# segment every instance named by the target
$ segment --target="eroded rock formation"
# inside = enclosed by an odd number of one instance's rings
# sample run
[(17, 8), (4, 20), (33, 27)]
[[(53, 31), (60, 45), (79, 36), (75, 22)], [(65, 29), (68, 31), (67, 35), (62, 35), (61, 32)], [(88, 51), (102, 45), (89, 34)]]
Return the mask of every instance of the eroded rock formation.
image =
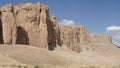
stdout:
[(66, 46), (70, 49), (76, 52), (80, 52), (88, 45), (94, 45), (103, 43), (108, 44), (112, 44), (111, 39), (109, 36), (105, 35), (101, 35), (93, 34), (89, 33), (85, 27), (83, 26), (59, 26), (58, 23), (56, 15), (53, 15), (51, 19), (49, 16), (49, 8), (45, 5), (39, 3), (35, 4), (30, 3), (26, 3), (24, 4), (19, 4), (15, 6), (13, 6), (10, 4), (5, 6), (0, 9), (0, 42), (1, 44), (3, 39), (5, 45), (6, 44), (26, 44), (35, 46), (43, 48), (47, 48), (50, 50), (54, 50), (54, 48), (60, 45), (61, 46)]
[(82, 46), (87, 44), (88, 39), (87, 41), (87, 39), (88, 33), (85, 27), (83, 26), (61, 26), (60, 29), (61, 33), (61, 37), (62, 43), (63, 45), (67, 45), (68, 48), (78, 52), (82, 51)]
[(17, 35), (16, 32), (17, 31), (16, 26), (16, 21), (14, 15), (14, 13), (12, 12), (14, 12), (12, 4), (8, 4), (10, 5), (7, 5), (1, 8), (1, 19), (3, 31), (3, 37), (4, 39), (3, 40), (5, 44), (16, 44), (16, 39)]
[(98, 44), (103, 43), (112, 44), (111, 37), (107, 35), (103, 34), (89, 34), (90, 40), (91, 45), (93, 42), (93, 44), (97, 43)]

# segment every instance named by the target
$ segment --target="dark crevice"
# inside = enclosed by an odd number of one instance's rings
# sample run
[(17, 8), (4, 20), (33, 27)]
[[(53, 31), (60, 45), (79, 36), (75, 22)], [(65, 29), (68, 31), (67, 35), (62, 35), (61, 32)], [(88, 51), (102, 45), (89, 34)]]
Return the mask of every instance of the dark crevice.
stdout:
[(46, 24), (47, 24), (48, 37), (47, 42), (48, 40), (48, 50), (53, 51), (55, 49), (56, 45), (56, 37), (54, 33), (55, 32), (53, 27), (50, 26), (53, 26), (52, 21), (51, 23), (50, 19), (48, 19)]
[(3, 32), (1, 19), (0, 20), (0, 44), (3, 44)]

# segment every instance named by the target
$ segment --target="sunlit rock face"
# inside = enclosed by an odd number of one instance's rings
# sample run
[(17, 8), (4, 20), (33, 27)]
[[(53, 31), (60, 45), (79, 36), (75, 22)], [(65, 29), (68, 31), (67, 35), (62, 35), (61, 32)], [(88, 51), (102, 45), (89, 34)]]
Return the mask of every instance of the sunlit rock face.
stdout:
[(62, 44), (67, 46), (68, 48), (74, 50), (72, 51), (81, 52), (82, 50), (82, 46), (87, 44), (88, 40), (87, 37), (88, 39), (88, 33), (85, 27), (83, 26), (61, 26), (60, 28), (61, 34), (61, 36)]
[(98, 34), (92, 34), (88, 32), (85, 26), (59, 26), (56, 15), (53, 15), (51, 19), (49, 16), (49, 8), (45, 5), (39, 3), (35, 4), (30, 3), (26, 3), (24, 4), (18, 4), (15, 6), (14, 6), (11, 4), (9, 4), (0, 8), (0, 43), (3, 44), (25, 44), (39, 47), (43, 48), (47, 48), (50, 50), (54, 50), (55, 47), (60, 46), (65, 46), (69, 49), (79, 53), (79, 52), (83, 51), (84, 48), (89, 49), (89, 48), (91, 45), (104, 44), (112, 44), (111, 39), (112, 38), (106, 35)]

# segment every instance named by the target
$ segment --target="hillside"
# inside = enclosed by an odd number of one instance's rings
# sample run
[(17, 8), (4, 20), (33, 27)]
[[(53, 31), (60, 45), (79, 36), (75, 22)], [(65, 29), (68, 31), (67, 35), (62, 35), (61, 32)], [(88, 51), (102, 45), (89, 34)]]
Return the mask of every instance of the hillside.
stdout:
[(20, 62), (17, 64), (21, 63), (31, 65), (43, 65), (41, 64), (46, 65), (46, 64), (55, 65), (65, 65), (74, 63), (70, 60), (66, 58), (59, 55), (53, 53), (49, 51), (44, 49), (38, 48), (32, 46), (26, 45), (18, 45), (10, 46), (8, 45), (4, 46), (6, 45), (1, 45), (0, 48), (0, 55), (1, 53), (0, 57), (3, 57), (2, 54), (3, 56), (4, 54), (4, 58), (0, 58), (4, 61), (0, 61), (0, 63), (5, 62), (3, 63), (10, 61), (9, 63), (16, 63), (11, 59), (17, 60), (15, 61)]
[(111, 49), (109, 50), (103, 51), (105, 52), (95, 51), (86, 51), (79, 53), (79, 54), (68, 49), (66, 48), (68, 47), (59, 47), (57, 48), (53, 51), (48, 51), (48, 50), (35, 47), (27, 45), (18, 45), (10, 46), (8, 45), (4, 46), (6, 45), (1, 45), (0, 48), (0, 57), (3, 57), (1, 58), (0, 59), (2, 59), (2, 61), (0, 61), (0, 64), (13, 65), (11, 64), (24, 65), (22, 64), (26, 65), (30, 65), (33, 66), (31, 65), (46, 66), (50, 65), (53, 66), (61, 66), (65, 67), (65, 66), (69, 65), (69, 67), (73, 66), (90, 65), (100, 65), (98, 66), (105, 65), (109, 65), (107, 66), (114, 65), (112, 66), (116, 65), (120, 65), (120, 56), (119, 51), (120, 51), (119, 49), (115, 49), (111, 51)]

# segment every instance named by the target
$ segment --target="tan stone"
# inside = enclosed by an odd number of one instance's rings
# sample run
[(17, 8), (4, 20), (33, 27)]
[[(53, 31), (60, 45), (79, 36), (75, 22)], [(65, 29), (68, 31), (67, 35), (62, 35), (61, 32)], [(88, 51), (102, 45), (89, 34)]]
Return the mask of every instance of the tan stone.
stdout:
[(94, 34), (88, 33), (87, 29), (83, 26), (61, 26), (60, 29), (61, 33), (61, 37), (62, 45), (65, 45), (70, 49), (77, 52), (81, 52), (82, 50), (87, 49), (87, 50), (92, 48), (96, 49), (102, 47), (103, 47), (103, 50), (107, 49), (111, 47), (114, 47), (112, 43), (112, 40), (110, 36), (103, 34)]
[(46, 48), (48, 44), (47, 40), (48, 41), (47, 39), (48, 37), (47, 25), (48, 11), (47, 7), (44, 6), (44, 8), (43, 6), (41, 11), (40, 18), (39, 30), (40, 30), (39, 38), (41, 46), (41, 47), (45, 47)]
[(16, 39), (17, 35), (16, 32), (17, 28), (16, 30), (16, 24), (14, 14), (11, 12), (13, 12), (13, 8), (11, 4), (9, 5), (4, 6), (6, 7), (1, 8), (2, 14), (1, 18), (3, 30), (3, 39), (5, 44), (15, 44), (16, 43)]
[(112, 41), (110, 40), (112, 40), (110, 36), (103, 34), (90, 34), (90, 43), (101, 43), (112, 44)]
[(82, 45), (85, 45), (87, 42), (87, 33), (88, 35), (86, 28), (83, 26), (62, 26), (61, 28), (60, 26), (61, 36), (62, 44), (67, 46), (68, 48), (73, 50), (74, 51), (78, 52), (82, 51)]
[(9, 4), (1, 8), (1, 12), (13, 12), (13, 5), (11, 4)]
[(17, 27), (18, 31), (17, 34), (18, 32), (17, 43), (20, 44), (28, 44), (35, 45), (36, 46), (39, 40), (38, 39), (39, 35), (38, 37), (39, 33), (39, 30), (37, 20), (37, 9), (35, 4), (27, 3), (23, 4), (22, 4), (15, 6), (14, 7), (15, 12), (16, 11), (15, 15), (16, 19), (16, 23), (18, 27), (18, 29)]
[(53, 28), (54, 32), (53, 32), (56, 39), (56, 44), (61, 45), (60, 32), (59, 24), (58, 23), (56, 15), (53, 15), (51, 20), (53, 25)]
[(93, 45), (97, 46), (98, 44), (103, 46), (107, 44), (108, 45), (112, 45), (111, 37), (107, 36), (108, 35), (96, 34), (92, 34), (88, 32), (85, 26), (59, 26), (56, 15), (53, 15), (51, 19), (49, 16), (49, 8), (45, 5), (39, 3), (35, 4), (30, 3), (27, 3), (23, 4), (19, 4), (15, 6), (10, 5), (12, 4), (6, 5), (6, 6), (1, 8), (0, 11), (1, 12), (0, 14), (1, 18), (0, 19), (2, 23), (3, 35), (4, 43), (9, 43), (16, 44), (14, 43), (21, 44), (26, 44), (35, 46), (43, 48), (47, 48), (50, 50), (54, 50), (55, 47), (57, 47), (57, 45), (63, 46), (67, 46), (67, 48), (72, 50), (76, 52), (80, 52), (85, 49), (89, 49), (91, 47), (95, 47), (91, 45)]
[[(48, 26), (47, 26), (50, 21), (48, 12), (49, 12), (49, 11), (48, 7), (42, 4), (38, 3), (36, 4), (27, 3), (23, 4), (19, 4), (21, 5), (14, 6), (14, 10), (16, 11), (15, 13), (17, 26), (19, 27), (18, 32), (18, 37), (17, 41), (18, 39), (18, 44), (28, 44), (44, 48), (47, 48), (48, 42)], [(19, 34), (20, 33), (22, 34)], [(22, 40), (24, 41), (21, 41)]]

